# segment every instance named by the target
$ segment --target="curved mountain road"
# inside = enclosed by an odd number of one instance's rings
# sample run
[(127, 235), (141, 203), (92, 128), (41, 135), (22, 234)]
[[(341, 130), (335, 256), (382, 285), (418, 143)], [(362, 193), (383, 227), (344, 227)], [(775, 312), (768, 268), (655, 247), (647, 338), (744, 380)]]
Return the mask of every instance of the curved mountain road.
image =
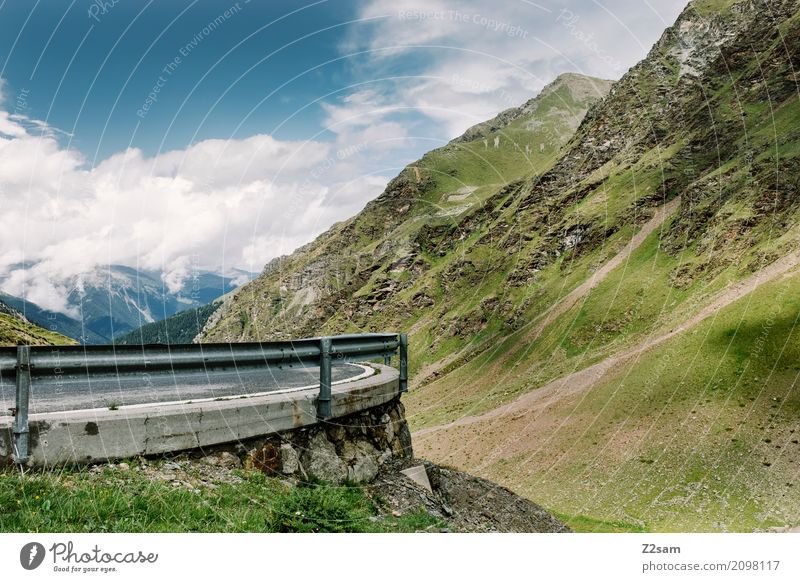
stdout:
[[(319, 386), (319, 368), (315, 366), (285, 366), (202, 372), (188, 372), (179, 370), (151, 374), (143, 373), (120, 375), (109, 374), (90, 378), (84, 375), (63, 375), (34, 381), (31, 391), (30, 413), (39, 413), (78, 410), (150, 406), (156, 404), (196, 402), (206, 400), (228, 399), (253, 396), (282, 391), (292, 391)], [(350, 382), (373, 374), (373, 368), (355, 364), (343, 364), (332, 366), (332, 379), (334, 383)], [(9, 415), (15, 401), (15, 385), (3, 381), (0, 385), (0, 416)]]

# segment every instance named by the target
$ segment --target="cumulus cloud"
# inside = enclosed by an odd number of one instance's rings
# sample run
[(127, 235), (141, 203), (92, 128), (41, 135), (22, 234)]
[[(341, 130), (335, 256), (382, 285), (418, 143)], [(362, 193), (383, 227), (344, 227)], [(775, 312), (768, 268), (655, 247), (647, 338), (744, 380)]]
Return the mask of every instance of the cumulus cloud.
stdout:
[[(5, 226), (0, 232), (0, 277), (3, 291), (25, 297), (43, 307), (74, 315), (66, 299), (67, 281), (100, 265), (121, 264), (162, 272), (167, 288), (177, 291), (196, 263), (203, 268), (260, 270), (268, 260), (302, 245), (334, 223), (357, 212), (365, 202), (379, 193), (388, 179), (382, 176), (361, 176), (356, 163), (347, 179), (336, 177), (344, 171), (339, 167), (368, 154), (360, 149), (342, 150), (336, 143), (317, 141), (281, 141), (264, 134), (236, 140), (205, 140), (182, 150), (148, 156), (135, 147), (118, 153), (91, 168), (80, 153), (63, 145), (54, 131), (36, 131), (37, 126), (16, 120), (8, 112), (0, 111), (0, 198)], [(367, 136), (368, 128), (356, 126), (355, 138), (377, 141), (380, 136)]]
[(26, 132), (23, 126), (13, 120), (11, 115), (8, 112), (0, 111), (0, 133), (8, 137), (22, 137), (26, 135)]

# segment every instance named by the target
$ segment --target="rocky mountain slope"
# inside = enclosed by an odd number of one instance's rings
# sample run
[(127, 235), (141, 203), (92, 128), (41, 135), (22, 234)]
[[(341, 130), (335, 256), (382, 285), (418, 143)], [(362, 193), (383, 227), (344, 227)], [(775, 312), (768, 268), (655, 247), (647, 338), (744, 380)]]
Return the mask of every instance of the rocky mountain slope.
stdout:
[[(589, 109), (567, 144), (544, 140), (550, 124), (509, 115), (474, 129), (475, 141), (455, 141), (408, 168), (358, 217), (336, 226), (309, 246), (270, 264), (261, 277), (235, 294), (210, 319), (203, 339), (250, 339), (325, 332), (402, 329), (410, 332), (414, 385), (407, 400), (417, 448), (425, 456), (502, 483), (553, 510), (574, 529), (751, 531), (800, 524), (799, 390), (800, 236), (800, 105), (797, 72), (800, 66), (800, 3), (796, 0), (694, 0), (642, 60)], [(565, 104), (572, 92), (561, 88), (546, 98)]]
[[(341, 331), (375, 329), (429, 313), (443, 279), (452, 280), (465, 270), (478, 277), (480, 266), (464, 257), (466, 249), (479, 247), (479, 230), (502, 220), (499, 209), (511, 202), (524, 184), (526, 177), (544, 172), (553, 162), (590, 106), (608, 91), (610, 82), (566, 73), (521, 107), (503, 112), (494, 119), (469, 129), (465, 134), (406, 168), (359, 216), (335, 226), (312, 243), (267, 265), (262, 276), (233, 294), (211, 318), (203, 338), (239, 340), (286, 337), (315, 333), (322, 328)], [(475, 311), (470, 291), (440, 304), (453, 316), (460, 310)]]

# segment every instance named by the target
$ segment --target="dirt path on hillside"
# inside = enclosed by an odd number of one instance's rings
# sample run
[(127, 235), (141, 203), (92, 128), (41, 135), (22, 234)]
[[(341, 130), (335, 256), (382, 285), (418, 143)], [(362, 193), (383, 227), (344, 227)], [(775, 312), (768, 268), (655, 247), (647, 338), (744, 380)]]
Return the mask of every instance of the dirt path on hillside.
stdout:
[(793, 275), (800, 265), (800, 251), (796, 251), (771, 264), (748, 278), (717, 293), (707, 305), (668, 333), (648, 340), (634, 348), (608, 358), (598, 363), (550, 382), (541, 387), (525, 394), (509, 403), (479, 415), (467, 416), (448, 424), (427, 428), (413, 433), (412, 437), (421, 437), (437, 431), (458, 426), (470, 425), (510, 415), (528, 414), (542, 410), (560, 399), (585, 391), (608, 372), (634, 357), (659, 345), (696, 325), (719, 310), (744, 297), (762, 285), (783, 276)]
[[(678, 197), (658, 208), (653, 216), (625, 246), (625, 247), (594, 273), (587, 280), (554, 304), (535, 319), (535, 324), (525, 335), (521, 340), (529, 343), (533, 341), (554, 321), (569, 310), (582, 298), (605, 279), (610, 273), (620, 265), (658, 228), (673, 214), (680, 204), (680, 197)], [(460, 357), (466, 350), (461, 350), (433, 363), (426, 365), (418, 371), (415, 378), (412, 382), (412, 389), (423, 384)]]
[(615, 269), (619, 266), (658, 228), (673, 214), (680, 204), (680, 197), (678, 197), (658, 208), (653, 216), (628, 243), (623, 249), (607, 262), (588, 279), (544, 312), (541, 319), (526, 336), (526, 341), (531, 341), (537, 338), (543, 330), (559, 317), (568, 311), (582, 298), (598, 285)]

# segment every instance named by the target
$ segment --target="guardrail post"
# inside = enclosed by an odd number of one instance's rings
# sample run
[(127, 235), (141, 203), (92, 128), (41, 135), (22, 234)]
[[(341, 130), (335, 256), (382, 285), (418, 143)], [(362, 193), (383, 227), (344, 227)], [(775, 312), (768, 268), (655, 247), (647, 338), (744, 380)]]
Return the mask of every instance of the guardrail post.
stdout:
[(28, 418), (31, 380), (30, 365), (30, 346), (17, 346), (16, 380), (16, 407), (14, 412), (15, 416), (13, 428), (14, 442), (14, 459), (17, 464), (24, 464), (28, 461), (29, 449), (29, 425)]
[(408, 391), (408, 338), (406, 333), (400, 333), (399, 350), (399, 384), (400, 392), (404, 393)]
[(332, 339), (329, 337), (324, 337), (320, 339), (320, 391), (318, 399), (317, 411), (319, 419), (326, 419), (330, 418), (332, 414), (331, 405), (331, 361)]

